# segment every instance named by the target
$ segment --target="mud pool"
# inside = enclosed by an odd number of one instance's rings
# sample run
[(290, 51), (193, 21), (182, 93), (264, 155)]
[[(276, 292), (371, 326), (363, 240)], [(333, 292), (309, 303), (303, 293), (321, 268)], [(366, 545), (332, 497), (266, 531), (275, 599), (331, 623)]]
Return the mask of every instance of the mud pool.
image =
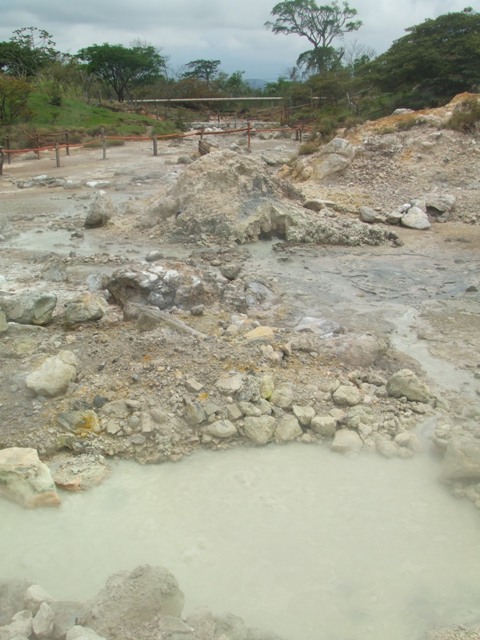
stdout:
[(437, 462), (426, 453), (410, 460), (386, 460), (367, 454), (352, 458), (335, 455), (320, 447), (292, 444), (280, 447), (197, 454), (179, 463), (145, 467), (126, 462), (116, 462), (111, 476), (101, 486), (85, 494), (62, 494), (63, 505), (57, 510), (27, 511), (5, 501), (0, 502), (0, 547), (3, 577), (25, 577), (38, 582), (59, 599), (85, 599), (97, 593), (110, 573), (145, 563), (164, 565), (174, 573), (186, 595), (186, 613), (203, 604), (216, 613), (229, 611), (243, 617), (248, 625), (270, 629), (290, 640), (301, 640), (305, 638), (395, 640), (420, 637), (422, 631), (441, 624), (480, 622), (480, 555), (477, 548), (480, 523), (477, 511), (467, 502), (454, 500), (437, 481)]

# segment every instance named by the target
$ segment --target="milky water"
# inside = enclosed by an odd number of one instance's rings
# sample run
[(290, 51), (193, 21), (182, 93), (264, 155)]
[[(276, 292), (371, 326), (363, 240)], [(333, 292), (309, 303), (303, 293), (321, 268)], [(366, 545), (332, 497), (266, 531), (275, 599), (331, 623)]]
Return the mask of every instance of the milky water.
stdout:
[(452, 622), (471, 622), (480, 619), (480, 516), (470, 503), (456, 500), (436, 481), (438, 466), (426, 453), (411, 460), (387, 460), (367, 454), (352, 458), (340, 457), (318, 446), (292, 444), (287, 446), (198, 453), (176, 464), (142, 466), (126, 462), (115, 463), (112, 476), (99, 487), (85, 494), (62, 494), (63, 504), (58, 510), (27, 511), (5, 501), (0, 502), (0, 537), (1, 573), (3, 577), (26, 577), (39, 582), (57, 598), (70, 599), (92, 597), (111, 573), (143, 563), (160, 564), (173, 571), (186, 595), (186, 613), (203, 604), (216, 613), (231, 611), (245, 618), (248, 625), (269, 628), (291, 640), (310, 638), (334, 640), (399, 640), (419, 638), (424, 629)]

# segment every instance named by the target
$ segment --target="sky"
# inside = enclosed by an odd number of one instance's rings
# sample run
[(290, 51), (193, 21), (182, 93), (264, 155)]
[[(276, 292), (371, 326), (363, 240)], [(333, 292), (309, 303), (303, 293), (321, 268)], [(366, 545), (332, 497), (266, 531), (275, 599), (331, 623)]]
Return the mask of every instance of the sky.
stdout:
[[(94, 44), (121, 44), (128, 46), (138, 39), (158, 47), (167, 59), (172, 76), (181, 73), (184, 64), (197, 59), (220, 60), (222, 70), (229, 74), (238, 71), (244, 72), (244, 79), (275, 80), (288, 74), (300, 53), (310, 48), (308, 41), (296, 35), (275, 35), (264, 27), (264, 23), (273, 17), (269, 14), (278, 0), (0, 0), (0, 41), (9, 40), (15, 29), (32, 26), (47, 30), (52, 35), (59, 51), (74, 54), (81, 48)], [(477, 9), (478, 0), (358, 0), (350, 0), (349, 4), (356, 9), (363, 24), (359, 31), (347, 36), (344, 43), (372, 49), (378, 54), (386, 51), (395, 40), (406, 34), (404, 29), (448, 12), (459, 11), (470, 5)], [(317, 0), (317, 4), (329, 4), (328, 0)]]

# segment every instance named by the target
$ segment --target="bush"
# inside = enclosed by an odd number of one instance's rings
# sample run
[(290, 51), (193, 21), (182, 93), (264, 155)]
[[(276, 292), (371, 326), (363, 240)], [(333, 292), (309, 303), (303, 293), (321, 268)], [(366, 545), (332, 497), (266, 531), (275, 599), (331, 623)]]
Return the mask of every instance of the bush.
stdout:
[(470, 98), (457, 107), (455, 111), (447, 123), (447, 127), (454, 130), (465, 132), (471, 132), (475, 130), (478, 122), (480, 121), (480, 101), (475, 98)]

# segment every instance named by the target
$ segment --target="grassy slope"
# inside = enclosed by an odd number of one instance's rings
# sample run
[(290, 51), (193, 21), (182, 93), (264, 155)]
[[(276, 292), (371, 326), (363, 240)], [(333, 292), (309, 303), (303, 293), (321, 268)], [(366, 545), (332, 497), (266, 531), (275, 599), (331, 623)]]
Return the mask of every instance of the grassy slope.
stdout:
[(47, 96), (39, 92), (32, 92), (29, 101), (31, 116), (28, 120), (9, 127), (0, 127), (0, 142), (7, 134), (11, 139), (11, 148), (21, 148), (34, 132), (40, 135), (56, 131), (61, 132), (69, 130), (71, 142), (79, 141), (98, 135), (103, 127), (106, 135), (116, 135), (129, 136), (150, 134), (155, 133), (160, 134), (171, 133), (175, 131), (174, 123), (167, 121), (157, 121), (152, 118), (131, 113), (117, 112), (97, 106), (90, 105), (79, 99), (73, 98), (64, 98), (60, 107), (49, 104)]

